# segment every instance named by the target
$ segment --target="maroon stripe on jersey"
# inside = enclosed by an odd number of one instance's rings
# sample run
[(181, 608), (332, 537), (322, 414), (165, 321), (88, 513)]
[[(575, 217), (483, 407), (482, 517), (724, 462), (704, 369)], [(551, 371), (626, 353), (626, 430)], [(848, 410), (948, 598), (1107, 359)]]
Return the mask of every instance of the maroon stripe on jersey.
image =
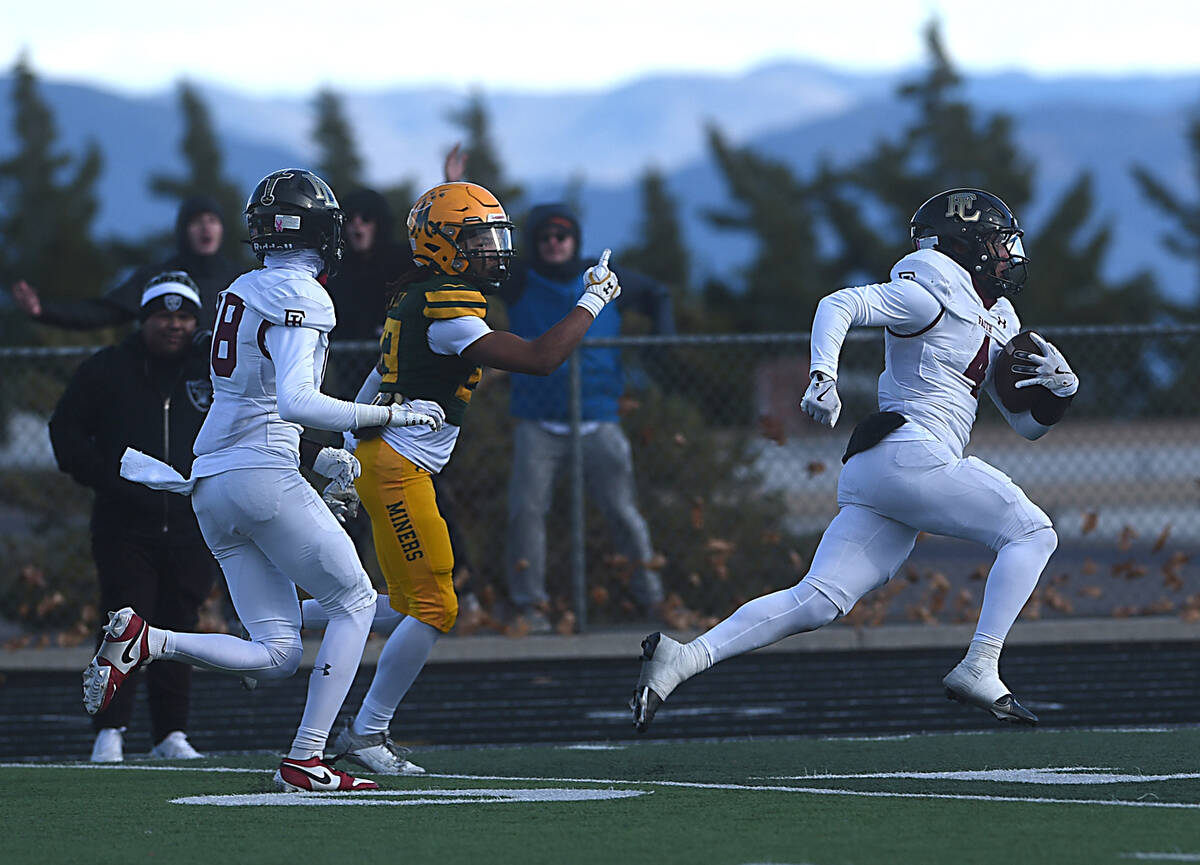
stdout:
[(257, 335), (257, 343), (263, 355), (266, 359), (271, 360), (271, 357), (265, 341), (265, 335), (267, 330), (271, 325), (270, 321), (264, 320), (260, 325)]
[(906, 334), (896, 332), (889, 327), (885, 329), (895, 337), (902, 338), (910, 338), (922, 335), (931, 329), (940, 322), (946, 310), (943, 306), (939, 313), (931, 323), (917, 332)]

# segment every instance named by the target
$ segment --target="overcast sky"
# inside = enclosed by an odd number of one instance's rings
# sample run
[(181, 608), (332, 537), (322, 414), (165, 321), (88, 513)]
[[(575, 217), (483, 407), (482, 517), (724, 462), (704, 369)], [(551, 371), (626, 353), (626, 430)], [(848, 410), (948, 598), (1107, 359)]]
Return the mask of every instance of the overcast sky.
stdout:
[(842, 3), (754, 0), (716, 3), (703, 0), (566, 0), (473, 0), (451, 3), (405, 0), (254, 2), (227, 0), (181, 3), (158, 0), (59, 0), (44, 6), (37, 2), (5, 2), (0, 22), (0, 58), (7, 69), (24, 49), (41, 77), (102, 83), (137, 93), (161, 89), (181, 76), (255, 93), (308, 92), (320, 84), (354, 88), (417, 84), (553, 90), (604, 87), (650, 73), (679, 71), (738, 72), (773, 59), (805, 59), (851, 70), (892, 70), (922, 61), (921, 26), (936, 12), (953, 60), (966, 72), (1012, 68), (1042, 74), (1200, 71), (1200, 3), (1195, 0), (1142, 0), (1136, 3), (1105, 3), (1094, 0), (1001, 0), (977, 4), (963, 0), (872, 0)]

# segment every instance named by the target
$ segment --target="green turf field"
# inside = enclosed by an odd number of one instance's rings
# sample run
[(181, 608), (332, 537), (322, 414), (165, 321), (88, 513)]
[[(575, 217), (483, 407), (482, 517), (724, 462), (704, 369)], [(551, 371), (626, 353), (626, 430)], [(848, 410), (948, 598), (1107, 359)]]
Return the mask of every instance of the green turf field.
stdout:
[(374, 862), (435, 863), (808, 863), (812, 865), (1050, 863), (1200, 862), (1200, 727), (1154, 731), (1010, 731), (881, 739), (818, 739), (426, 751), (416, 756), (431, 776), (380, 780), (385, 789), (373, 794), (304, 796), (271, 792), (270, 777), (277, 759), (267, 755), (214, 757), (197, 764), (130, 762), (118, 767), (32, 764), (0, 766), (0, 807), (6, 831), (3, 858), (5, 862), (176, 863)]

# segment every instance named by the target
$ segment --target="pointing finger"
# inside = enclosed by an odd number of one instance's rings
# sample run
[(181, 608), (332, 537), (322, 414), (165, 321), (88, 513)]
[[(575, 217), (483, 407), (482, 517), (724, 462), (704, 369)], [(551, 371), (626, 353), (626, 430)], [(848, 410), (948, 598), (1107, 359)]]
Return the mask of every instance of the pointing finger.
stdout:
[(603, 250), (597, 266), (607, 268), (609, 259), (611, 254), (611, 250), (607, 248)]

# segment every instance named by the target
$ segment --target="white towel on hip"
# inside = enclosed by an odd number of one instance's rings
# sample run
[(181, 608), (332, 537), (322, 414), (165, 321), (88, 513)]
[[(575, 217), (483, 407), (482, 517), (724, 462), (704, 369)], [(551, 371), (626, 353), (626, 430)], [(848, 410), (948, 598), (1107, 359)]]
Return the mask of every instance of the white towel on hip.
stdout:
[(123, 478), (152, 488), (190, 496), (196, 482), (189, 478), (185, 478), (176, 470), (166, 463), (132, 448), (127, 448), (122, 455), (120, 473)]

